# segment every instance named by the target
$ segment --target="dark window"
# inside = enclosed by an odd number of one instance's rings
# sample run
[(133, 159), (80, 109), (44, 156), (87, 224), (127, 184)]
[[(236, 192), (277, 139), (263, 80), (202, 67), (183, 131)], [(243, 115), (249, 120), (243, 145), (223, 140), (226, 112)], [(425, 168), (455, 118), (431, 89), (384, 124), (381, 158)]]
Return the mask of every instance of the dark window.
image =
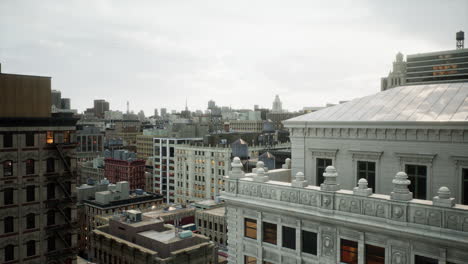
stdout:
[(209, 229), (212, 229), (212, 222), (210, 222), (209, 225)]
[(3, 162), (3, 175), (6, 176), (12, 176), (13, 174), (13, 162), (12, 160), (8, 160)]
[(357, 164), (357, 171), (358, 179), (362, 178), (366, 179), (368, 183), (368, 187), (373, 189), (374, 193), (375, 191), (375, 181), (376, 167), (376, 163), (374, 162), (362, 161), (358, 161)]
[(365, 252), (366, 264), (385, 264), (385, 248), (375, 246), (371, 245), (366, 245), (365, 248)]
[(55, 249), (55, 238), (53, 235), (51, 238), (50, 236), (47, 240), (47, 247), (48, 251), (54, 251)]
[(26, 138), (26, 146), (34, 146), (35, 142), (34, 138), (34, 134), (33, 132), (29, 132), (25, 134)]
[(5, 189), (4, 190), (4, 205), (9, 205), (14, 203), (14, 192), (13, 188), (7, 188)]
[(324, 180), (323, 173), (324, 173), (327, 166), (331, 166), (332, 164), (332, 159), (325, 159), (317, 158), (316, 161), (316, 168), (317, 182), (317, 186), (320, 186), (321, 182), (322, 184)]
[(47, 212), (47, 223), (48, 227), (50, 225), (54, 225), (55, 223), (55, 212), (52, 210), (51, 210)]
[(302, 230), (302, 252), (308, 253), (310, 254), (317, 255), (317, 233)]
[(218, 231), (218, 225), (216, 222), (214, 225), (214, 230), (217, 231)]
[(198, 226), (201, 227), (202, 225), (201, 219), (199, 219), (198, 222)]
[(276, 244), (277, 242), (277, 225), (275, 224), (270, 223), (266, 222), (263, 222), (263, 242), (271, 243), (272, 244)]
[(245, 256), (244, 257), (244, 264), (255, 264), (257, 263), (257, 259), (255, 257)]
[(29, 202), (34, 201), (35, 199), (35, 187), (34, 185), (30, 185), (26, 187), (26, 201)]
[(220, 224), (220, 231), (223, 231), (223, 226), (224, 225)]
[(7, 261), (11, 261), (15, 259), (14, 254), (14, 246), (12, 245), (7, 245), (4, 249), (4, 260)]
[(462, 171), (462, 204), (467, 205), (468, 205), (468, 168), (463, 168)]
[(14, 218), (12, 216), (8, 216), (4, 218), (4, 233), (9, 233), (14, 232)]
[(55, 159), (53, 158), (48, 158), (46, 161), (46, 172), (54, 172), (55, 170)]
[(7, 133), (3, 135), (3, 147), (5, 148), (9, 148), (13, 147), (13, 135), (11, 133)]
[(47, 199), (51, 199), (55, 198), (55, 184), (53, 183), (48, 183), (47, 186)]
[(65, 213), (65, 217), (69, 220), (71, 220), (72, 216), (71, 218), (71, 208), (67, 207), (67, 209), (66, 207), (64, 211)]
[(207, 228), (207, 222), (208, 221), (204, 220), (204, 228)]
[(435, 259), (427, 257), (415, 255), (415, 260), (414, 264), (437, 264), (439, 263), (437, 259)]
[(26, 216), (26, 228), (29, 229), (35, 228), (35, 214), (31, 213)]
[(358, 242), (342, 239), (341, 240), (341, 262), (344, 263), (353, 264), (357, 264), (358, 262)]
[(414, 198), (419, 199), (426, 199), (426, 193), (427, 171), (427, 167), (422, 165), (411, 165), (407, 164), (405, 167), (406, 172), (411, 183), (409, 186), (409, 190), (414, 193), (413, 194)]
[(36, 255), (36, 248), (35, 241), (33, 240), (31, 240), (27, 242), (27, 256), (32, 256)]
[(285, 226), (282, 226), (282, 246), (288, 248), (292, 249), (296, 249), (296, 229), (294, 228), (289, 227)]
[(244, 236), (247, 237), (254, 239), (258, 238), (257, 237), (257, 221), (253, 219), (245, 218), (244, 221)]
[(27, 160), (26, 161), (26, 174), (34, 174), (35, 168), (35, 163), (33, 159), (29, 159)]
[(65, 241), (68, 247), (71, 247), (72, 243), (72, 235), (70, 234), (66, 234), (65, 237)]

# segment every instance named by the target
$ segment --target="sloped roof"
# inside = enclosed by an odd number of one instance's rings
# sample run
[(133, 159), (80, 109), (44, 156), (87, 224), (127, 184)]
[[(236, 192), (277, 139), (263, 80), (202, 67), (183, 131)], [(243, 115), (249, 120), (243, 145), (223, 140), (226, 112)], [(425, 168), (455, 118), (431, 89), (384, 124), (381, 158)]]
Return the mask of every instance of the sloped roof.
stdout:
[(285, 121), (285, 125), (300, 122), (453, 122), (468, 121), (468, 82), (462, 83), (439, 84), (404, 86), (391, 89), (371, 95), (356, 99), (345, 103), (293, 118)]

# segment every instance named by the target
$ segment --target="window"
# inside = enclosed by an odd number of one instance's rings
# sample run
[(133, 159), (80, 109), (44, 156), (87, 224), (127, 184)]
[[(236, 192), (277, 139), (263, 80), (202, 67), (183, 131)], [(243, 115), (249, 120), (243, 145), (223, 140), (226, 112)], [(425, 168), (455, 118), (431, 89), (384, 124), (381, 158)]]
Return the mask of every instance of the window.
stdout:
[(13, 174), (13, 162), (12, 160), (8, 160), (3, 162), (3, 174), (4, 178), (6, 176), (12, 176)]
[(245, 256), (244, 257), (244, 264), (255, 264), (257, 263), (257, 259), (255, 257)]
[(35, 169), (34, 167), (35, 163), (33, 159), (30, 159), (26, 160), (26, 174), (34, 174)]
[(35, 199), (35, 187), (34, 185), (30, 185), (26, 187), (26, 201), (29, 202), (34, 201)]
[(385, 248), (375, 246), (371, 245), (366, 245), (365, 248), (365, 252), (366, 264), (385, 264)]
[(54, 143), (54, 132), (52, 131), (47, 131), (46, 136), (46, 142), (47, 144), (51, 144)]
[(282, 246), (288, 248), (292, 249), (296, 249), (296, 229), (294, 228), (289, 227), (285, 226), (282, 226)]
[(55, 170), (55, 159), (53, 158), (48, 158), (46, 161), (46, 172), (54, 172)]
[(48, 183), (47, 186), (47, 199), (51, 199), (55, 198), (55, 184), (53, 183)]
[(341, 262), (344, 263), (353, 264), (357, 264), (358, 262), (358, 242), (342, 239), (341, 240)]
[(33, 213), (29, 213), (31, 214), (27, 214), (26, 219), (26, 228), (29, 229), (35, 228), (35, 214)]
[(12, 216), (8, 216), (4, 218), (4, 233), (9, 233), (14, 232), (14, 218)]
[(52, 210), (51, 210), (47, 212), (47, 223), (48, 227), (50, 225), (54, 225), (55, 223), (55, 212)]
[(304, 230), (302, 230), (302, 252), (308, 253), (310, 254), (317, 255), (317, 233), (312, 232)]
[(437, 264), (440, 262), (436, 259), (435, 259), (427, 257), (416, 255), (415, 256), (415, 260), (414, 264)]
[(26, 138), (26, 146), (34, 146), (35, 142), (34, 137), (34, 133), (32, 132), (28, 132), (28, 134), (27, 132), (25, 136)]
[(209, 225), (209, 229), (212, 229), (212, 222), (210, 222)]
[(4, 190), (4, 205), (9, 205), (14, 203), (14, 192), (13, 188), (7, 188), (5, 189)]
[(66, 143), (70, 143), (70, 131), (64, 131), (63, 136), (63, 142)]
[(257, 239), (257, 221), (253, 219), (245, 218), (244, 221), (244, 236), (247, 237), (254, 239)]
[(316, 168), (317, 182), (317, 186), (320, 186), (321, 182), (322, 184), (324, 180), (323, 173), (324, 173), (327, 166), (331, 166), (332, 164), (332, 159), (325, 159), (317, 158), (316, 161)]
[(27, 256), (32, 256), (36, 255), (36, 248), (35, 241), (33, 240), (31, 240), (27, 242)]
[(224, 225), (220, 224), (220, 231), (221, 231), (225, 230), (223, 228), (223, 226)]
[(53, 235), (51, 238), (50, 236), (47, 240), (47, 248), (49, 252), (52, 251), (56, 250), (55, 249), (55, 238)]
[(199, 219), (198, 222), (198, 226), (201, 227), (202, 226), (201, 221), (201, 219)]
[(15, 259), (14, 256), (14, 246), (12, 245), (7, 245), (4, 249), (4, 260), (7, 261), (11, 261)]
[(5, 148), (9, 148), (13, 147), (13, 135), (11, 133), (7, 133), (3, 135), (3, 147)]
[(358, 161), (357, 164), (357, 171), (358, 179), (362, 178), (366, 179), (368, 183), (368, 187), (373, 189), (374, 193), (375, 191), (375, 180), (376, 168), (376, 164), (375, 162), (363, 161)]
[(426, 193), (427, 171), (427, 167), (422, 165), (412, 165), (408, 164), (405, 166), (405, 170), (411, 183), (409, 186), (409, 190), (414, 193), (413, 194), (414, 198), (419, 199), (426, 199)]
[(217, 231), (218, 231), (218, 225), (216, 222), (214, 225), (214, 230)]
[(204, 220), (204, 228), (207, 228), (207, 222), (208, 221)]
[(468, 205), (468, 168), (463, 168), (462, 171), (462, 199), (461, 203), (465, 205)]
[(276, 244), (277, 242), (277, 225), (275, 224), (270, 223), (266, 222), (263, 222), (263, 242), (271, 243), (272, 244)]

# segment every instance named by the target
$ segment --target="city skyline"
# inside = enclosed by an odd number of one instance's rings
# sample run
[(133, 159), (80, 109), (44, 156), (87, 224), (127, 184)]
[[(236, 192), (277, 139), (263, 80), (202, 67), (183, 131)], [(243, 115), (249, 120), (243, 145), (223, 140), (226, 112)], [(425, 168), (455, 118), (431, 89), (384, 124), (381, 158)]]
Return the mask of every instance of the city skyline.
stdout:
[(377, 93), (380, 86), (380, 77), (386, 76), (398, 50), (405, 54), (455, 49), (455, 31), (466, 30), (468, 3), (464, 1), (422, 1), (384, 3), (372, 1), (320, 3), (298, 2), (287, 7), (275, 2), (238, 3), (234, 6), (226, 2), (187, 2), (183, 5), (158, 2), (149, 2), (133, 5), (122, 2), (69, 2), (43, 1), (26, 5), (21, 1), (3, 1), (0, 5), (1, 34), (4, 38), (0, 50), (2, 72), (52, 76), (53, 89), (60, 90), (63, 96), (72, 99), (72, 107), (81, 111), (91, 107), (94, 99), (104, 99), (110, 102), (111, 109), (126, 111), (126, 102), (130, 100), (130, 108), (136, 113), (142, 110), (149, 116), (157, 108), (183, 110), (187, 98), (190, 109), (206, 109), (207, 102), (212, 99), (219, 105), (251, 109), (255, 104), (270, 108), (275, 94), (279, 94), (285, 108), (295, 112), (305, 106), (318, 106)]

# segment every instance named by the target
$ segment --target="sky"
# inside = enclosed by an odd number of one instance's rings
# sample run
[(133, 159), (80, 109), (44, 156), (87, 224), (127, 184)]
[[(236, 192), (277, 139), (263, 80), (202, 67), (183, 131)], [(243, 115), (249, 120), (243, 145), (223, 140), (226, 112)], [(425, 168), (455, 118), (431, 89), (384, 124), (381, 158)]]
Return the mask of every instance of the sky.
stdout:
[(152, 115), (155, 108), (182, 110), (187, 102), (189, 109), (206, 109), (208, 100), (214, 100), (218, 105), (252, 109), (254, 105), (270, 108), (277, 93), (286, 109), (295, 111), (307, 106), (321, 106), (380, 92), (380, 78), (388, 75), (397, 52), (409, 54), (455, 49), (455, 32), (461, 30), (468, 31), (468, 0), (392, 0), (314, 1), (238, 0), (234, 1), (218, 0), (125, 1), (109, 0), (50, 1), (0, 0), (0, 60), (2, 72), (48, 76), (52, 76), (52, 89), (60, 90), (63, 97), (71, 98), (72, 108), (82, 111), (92, 106), (94, 99), (107, 99), (112, 110), (126, 110), (126, 102), (130, 101), (130, 109), (136, 112), (143, 110), (146, 115)]

